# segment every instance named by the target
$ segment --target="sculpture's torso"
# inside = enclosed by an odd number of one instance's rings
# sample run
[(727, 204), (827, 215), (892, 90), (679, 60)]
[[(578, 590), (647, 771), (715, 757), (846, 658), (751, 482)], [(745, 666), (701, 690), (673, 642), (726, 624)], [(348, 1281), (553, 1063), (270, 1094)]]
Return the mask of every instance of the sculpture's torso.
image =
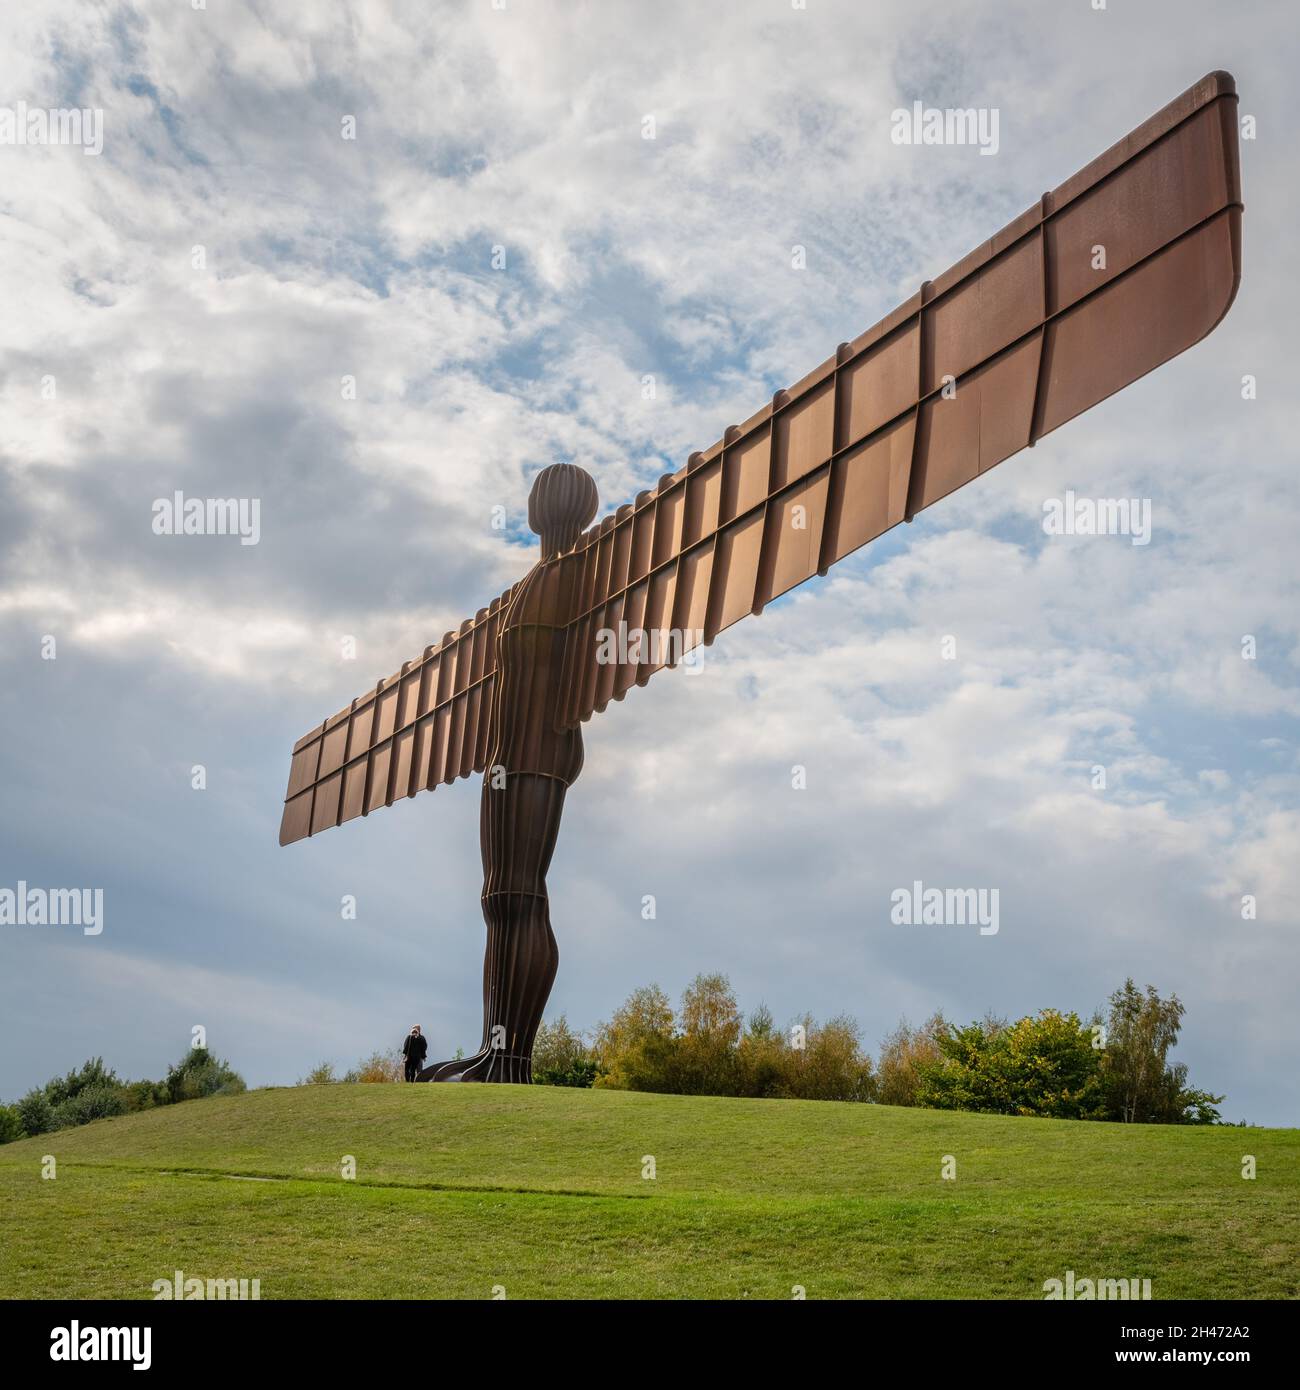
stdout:
[(503, 767), (507, 777), (521, 772), (551, 776), (570, 786), (583, 767), (581, 729), (557, 730), (565, 650), (565, 627), (569, 619), (571, 566), (554, 559), (538, 563), (521, 582), (504, 618), (498, 637), (497, 669), (493, 705), (493, 730), (485, 779), (490, 782), (495, 767)]

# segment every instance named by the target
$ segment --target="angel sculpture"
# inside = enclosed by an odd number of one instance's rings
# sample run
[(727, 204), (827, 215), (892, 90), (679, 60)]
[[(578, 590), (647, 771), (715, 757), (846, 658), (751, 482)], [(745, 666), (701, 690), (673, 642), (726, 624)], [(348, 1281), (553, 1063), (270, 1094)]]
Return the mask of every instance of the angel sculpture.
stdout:
[[(515, 586), (296, 743), (279, 839), (285, 845), (471, 773), (484, 773), (480, 817), (486, 947), (482, 1044), (474, 1055), (429, 1066), (419, 1079), (529, 1083), (533, 1044), (559, 961), (545, 882), (567, 792), (583, 767), (581, 724), (727, 628), (1002, 461), (1201, 340), (1228, 311), (1240, 279), (1241, 218), (1235, 82), (1227, 73), (1210, 74), (874, 326), (711, 446), (593, 527), (598, 494), (591, 476), (573, 464), (553, 464), (536, 475), (528, 501), (529, 526), (541, 539), (541, 558)], [(652, 640), (609, 642), (629, 630)]]

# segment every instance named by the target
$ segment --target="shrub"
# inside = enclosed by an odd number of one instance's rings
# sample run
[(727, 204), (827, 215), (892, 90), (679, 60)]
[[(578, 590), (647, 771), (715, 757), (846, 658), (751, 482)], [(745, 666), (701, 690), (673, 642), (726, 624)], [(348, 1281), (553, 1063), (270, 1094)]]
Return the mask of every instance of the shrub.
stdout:
[(27, 1136), (23, 1126), (16, 1106), (0, 1105), (0, 1144), (6, 1144)]
[(678, 1040), (674, 1035), (647, 1031), (630, 1039), (620, 1052), (600, 1052), (599, 1057), (599, 1074), (593, 1084), (597, 1087), (663, 1093), (679, 1093), (680, 1083), (676, 1065)]
[(52, 1079), (44, 1088), (45, 1098), (51, 1107), (57, 1107), (75, 1098), (84, 1090), (94, 1088), (115, 1087), (120, 1084), (114, 1072), (104, 1067), (102, 1057), (96, 1057), (87, 1061), (79, 1070), (69, 1072), (65, 1077)]
[(879, 1058), (876, 1090), (878, 1103), (897, 1106), (917, 1106), (920, 1067), (940, 1059), (940, 1040), (947, 1035), (949, 1028), (941, 1013), (936, 1013), (923, 1026), (913, 1029), (904, 1018), (882, 1042)]
[(234, 1094), (246, 1090), (244, 1080), (223, 1061), (212, 1056), (205, 1048), (193, 1048), (181, 1062), (169, 1069), (165, 1080), (124, 1082), (96, 1056), (79, 1068), (30, 1091), (11, 1108), (25, 1136), (32, 1136), (89, 1123), (93, 1120), (150, 1109), (177, 1101), (221, 1094)]
[(298, 1081), (298, 1085), (332, 1084), (338, 1081), (334, 1071), (333, 1063), (329, 1061), (322, 1061), (309, 1071), (307, 1075)]
[(216, 1095), (238, 1094), (247, 1090), (243, 1079), (223, 1061), (214, 1057), (206, 1048), (194, 1047), (180, 1063), (169, 1068), (165, 1084), (169, 1098), (173, 1103)]
[(376, 1051), (367, 1058), (361, 1060), (355, 1068), (346, 1073), (342, 1080), (346, 1082), (378, 1083), (391, 1082), (401, 1082), (404, 1078), (404, 1059), (396, 1049), (390, 1049), (384, 1052)]
[(932, 1108), (1075, 1119), (1105, 1118), (1104, 1088), (1100, 1072), (1100, 1052), (1093, 1045), (1093, 1030), (1073, 1013), (1065, 1014), (1049, 1009), (1007, 1025), (996, 1019), (952, 1029), (939, 1040), (940, 1059), (919, 1065), (918, 1103)]
[(599, 1064), (593, 1059), (576, 1059), (563, 1069), (545, 1068), (533, 1071), (533, 1080), (536, 1084), (578, 1088), (591, 1088), (600, 1075)]
[(52, 1127), (52, 1109), (42, 1089), (33, 1089), (17, 1102), (14, 1108), (25, 1134), (32, 1137), (48, 1132)]
[(51, 1129), (55, 1130), (79, 1126), (99, 1119), (121, 1115), (126, 1109), (121, 1086), (103, 1084), (81, 1088), (72, 1096), (53, 1107)]
[(126, 1112), (131, 1114), (171, 1103), (166, 1083), (146, 1080), (123, 1083), (121, 1089)]
[(804, 1047), (786, 1049), (780, 1094), (792, 1098), (866, 1102), (875, 1099), (876, 1085), (870, 1058), (861, 1052), (859, 1025), (848, 1015), (841, 1015), (820, 1026), (810, 1018), (802, 1020)]

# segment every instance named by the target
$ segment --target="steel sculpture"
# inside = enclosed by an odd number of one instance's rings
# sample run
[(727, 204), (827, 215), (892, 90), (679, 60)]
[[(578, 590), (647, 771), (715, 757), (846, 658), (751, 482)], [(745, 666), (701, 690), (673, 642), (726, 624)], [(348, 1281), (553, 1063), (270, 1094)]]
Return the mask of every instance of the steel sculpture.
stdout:
[(706, 450), (592, 528), (598, 498), (592, 478), (573, 464), (541, 471), (529, 496), (529, 524), (541, 540), (541, 559), (515, 586), (296, 743), (279, 839), (285, 845), (471, 773), (484, 773), (480, 825), (487, 935), (482, 1046), (475, 1055), (426, 1068), (420, 1079), (530, 1082), (532, 1046), (558, 963), (545, 882), (566, 794), (582, 767), (581, 722), (765, 605), (1196, 343), (1216, 326), (1232, 303), (1241, 275), (1241, 217), (1235, 83), (1218, 71), (1203, 79), (882, 320)]

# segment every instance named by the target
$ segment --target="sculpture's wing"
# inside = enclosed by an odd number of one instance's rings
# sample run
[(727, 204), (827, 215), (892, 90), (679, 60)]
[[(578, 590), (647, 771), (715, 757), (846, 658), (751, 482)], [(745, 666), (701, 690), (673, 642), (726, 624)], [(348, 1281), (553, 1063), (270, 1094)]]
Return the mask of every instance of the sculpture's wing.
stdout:
[[(568, 560), (578, 572), (578, 604), (569, 635), (561, 726), (572, 727), (677, 657), (840, 559), (1197, 342), (1217, 325), (1234, 298), (1240, 275), (1241, 216), (1235, 83), (1223, 72), (1209, 75), (869, 330), (740, 426), (583, 536)], [(621, 631), (650, 633), (638, 660), (606, 660), (598, 634)]]
[(425, 652), (300, 739), (294, 747), (279, 840), (282, 846), (428, 789), (483, 770), (486, 765), (500, 623), (514, 593), (514, 587)]

